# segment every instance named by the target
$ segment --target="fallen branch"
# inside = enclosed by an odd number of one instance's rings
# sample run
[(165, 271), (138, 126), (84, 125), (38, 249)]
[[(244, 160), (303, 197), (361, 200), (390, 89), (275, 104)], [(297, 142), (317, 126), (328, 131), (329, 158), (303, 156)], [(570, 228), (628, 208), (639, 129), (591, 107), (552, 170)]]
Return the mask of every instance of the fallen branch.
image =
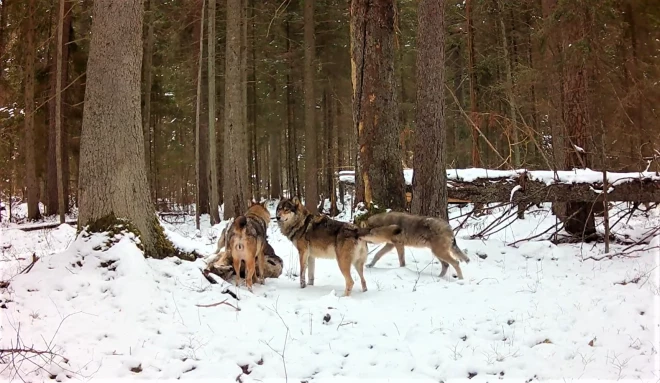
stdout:
[(210, 304), (205, 304), (207, 305), (201, 304), (196, 304), (197, 307), (205, 307), (203, 308), (213, 307), (221, 305), (225, 305), (229, 306), (233, 308), (237, 311), (242, 311), (236, 306), (232, 305), (232, 304), (227, 302), (227, 299), (223, 300), (223, 301)]
[(37, 255), (36, 257), (36, 253), (33, 253), (32, 255), (32, 259), (31, 263), (22, 270), (19, 274), (26, 274), (30, 272), (36, 263), (40, 258)]

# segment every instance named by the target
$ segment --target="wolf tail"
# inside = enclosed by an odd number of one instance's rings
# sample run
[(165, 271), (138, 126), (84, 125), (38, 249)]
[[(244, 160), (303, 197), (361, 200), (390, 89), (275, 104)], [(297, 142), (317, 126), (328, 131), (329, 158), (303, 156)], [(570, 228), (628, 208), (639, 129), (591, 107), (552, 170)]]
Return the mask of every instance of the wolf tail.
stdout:
[(376, 244), (381, 243), (391, 242), (393, 237), (398, 236), (401, 232), (401, 228), (397, 225), (391, 225), (372, 228), (358, 228), (358, 237), (368, 242)]
[(470, 258), (465, 254), (463, 252), (458, 246), (455, 238), (454, 237), (452, 244), (451, 250), (453, 257), (459, 261), (462, 261), (466, 263), (470, 263)]

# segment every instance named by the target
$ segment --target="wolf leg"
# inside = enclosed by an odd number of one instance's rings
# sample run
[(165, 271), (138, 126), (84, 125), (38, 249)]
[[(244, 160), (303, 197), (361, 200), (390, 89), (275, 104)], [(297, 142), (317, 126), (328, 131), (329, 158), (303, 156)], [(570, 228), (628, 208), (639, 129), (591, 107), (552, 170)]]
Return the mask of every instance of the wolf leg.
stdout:
[(365, 292), (368, 290), (367, 287), (366, 280), (364, 276), (364, 268), (366, 260), (362, 259), (358, 259), (353, 265), (357, 272), (360, 278), (361, 282), (362, 291)]
[(233, 267), (235, 274), (235, 286), (239, 286), (240, 272), (241, 262), (240, 258), (236, 256), (232, 256), (233, 263)]
[(463, 275), (461, 269), (459, 265), (459, 262), (453, 259), (446, 261), (453, 266), (452, 267), (456, 270), (456, 271), (458, 278), (462, 280), (463, 279)]
[(354, 282), (350, 273), (352, 253), (350, 246), (343, 246), (343, 248), (337, 250), (336, 257), (337, 255), (337, 261), (341, 272), (344, 277), (345, 281), (345, 296), (350, 296), (351, 291), (354, 285)]
[(307, 262), (309, 254), (309, 249), (307, 245), (305, 245), (298, 247), (299, 256), (300, 264), (300, 287), (303, 288), (307, 287), (305, 272), (306, 272)]
[(439, 275), (440, 277), (444, 277), (446, 273), (448, 270), (449, 264), (446, 262), (442, 260), (440, 260), (442, 267), (441, 271)]
[(387, 243), (382, 249), (378, 251), (372, 260), (367, 266), (369, 268), (373, 267), (383, 256), (394, 248), (394, 245), (390, 243)]
[(398, 243), (394, 245), (397, 251), (400, 267), (405, 267), (406, 264), (405, 259), (405, 250), (403, 244)]
[(254, 277), (256, 264), (255, 263), (255, 258), (253, 257), (246, 257), (245, 264), (246, 262), (246, 284), (249, 291), (252, 292), (252, 282)]
[(266, 276), (265, 273), (266, 272), (265, 267), (265, 259), (264, 248), (263, 244), (259, 244), (257, 252), (258, 276), (258, 280), (260, 284), (264, 285)]
[(306, 283), (310, 286), (314, 286), (315, 274), (315, 257), (314, 257), (310, 255), (307, 259), (307, 269), (308, 283)]

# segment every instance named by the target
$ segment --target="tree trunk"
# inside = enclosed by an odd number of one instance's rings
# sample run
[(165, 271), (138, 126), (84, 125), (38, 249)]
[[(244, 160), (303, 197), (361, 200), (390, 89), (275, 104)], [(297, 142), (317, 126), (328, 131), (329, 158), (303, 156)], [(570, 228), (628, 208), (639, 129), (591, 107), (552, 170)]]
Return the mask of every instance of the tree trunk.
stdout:
[(167, 239), (155, 215), (150, 199), (149, 185), (145, 168), (140, 101), (142, 50), (143, 0), (95, 0), (93, 4), (92, 30), (89, 52), (81, 144), (80, 173), (80, 206), (78, 224), (80, 229), (87, 225), (90, 231), (104, 231), (118, 219), (126, 219), (136, 227), (146, 256), (161, 258), (177, 254), (172, 245)]
[(316, 213), (319, 201), (318, 188), (317, 130), (315, 112), (316, 104), (314, 88), (315, 43), (314, 10), (314, 0), (306, 0), (304, 3), (304, 47), (305, 51), (304, 58), (304, 101), (305, 111), (304, 115), (305, 123), (305, 206), (312, 213)]
[(515, 102), (514, 87), (511, 59), (510, 59), (506, 29), (504, 21), (504, 13), (503, 4), (500, 0), (498, 3), (500, 8), (500, 17), (499, 21), (501, 30), (502, 44), (504, 55), (506, 78), (507, 82), (505, 87), (509, 105), (510, 117), (510, 127), (511, 133), (510, 138), (511, 139), (513, 147), (509, 149), (513, 151), (512, 166), (517, 169), (521, 164), (520, 157), (520, 150), (518, 134), (516, 100)]
[[(282, 129), (280, 128), (280, 124), (276, 123), (270, 126), (268, 130), (269, 148), (268, 148), (270, 163), (270, 189), (269, 187), (270, 198), (274, 199), (278, 199), (282, 197), (281, 178), (282, 171), (281, 156), (281, 141)], [(270, 90), (271, 94), (277, 95), (277, 73), (275, 70), (270, 73), (270, 77), (269, 81), (271, 85)]]
[(335, 173), (338, 169), (338, 142), (336, 138), (339, 133), (337, 127), (337, 117), (335, 105), (335, 98), (331, 92), (327, 99), (327, 111), (329, 119), (328, 132), (328, 177), (330, 205), (330, 216), (336, 216), (339, 212), (337, 204), (337, 189)]
[(56, 97), (56, 109), (55, 113), (56, 133), (56, 170), (59, 219), (60, 223), (65, 223), (65, 215), (66, 211), (64, 193), (63, 167), (63, 163), (62, 159), (63, 155), (62, 144), (63, 140), (62, 127), (62, 91), (63, 69), (63, 54), (64, 46), (63, 34), (65, 14), (65, 6), (66, 0), (59, 0), (59, 14), (57, 31), (56, 76), (56, 85), (55, 89)]
[[(58, 5), (65, 8), (57, 10), (63, 12), (63, 18), (61, 27), (58, 20), (58, 28), (62, 28), (62, 42), (58, 45), (59, 29), (56, 30), (50, 62), (50, 67), (48, 113), (48, 154), (46, 192), (46, 204), (47, 214), (61, 214), (59, 207), (59, 195), (63, 193), (64, 199), (65, 212), (69, 212), (68, 205), (68, 157), (66, 131), (64, 123), (64, 102), (63, 95), (67, 92), (62, 90), (68, 76), (67, 64), (68, 58), (68, 48), (65, 44), (69, 41), (69, 29), (71, 25), (71, 12), (72, 2), (65, 0), (64, 5)], [(58, 171), (61, 172), (63, 187), (62, 193), (59, 192), (58, 179)], [(58, 159), (57, 151), (62, 151), (61, 160)], [(60, 138), (57, 137), (59, 129)], [(60, 160), (62, 165), (57, 165)]]
[(36, 9), (35, 0), (28, 0), (28, 14), (26, 18), (25, 30), (26, 40), (25, 53), (24, 84), (25, 114), (25, 142), (23, 146), (25, 151), (27, 199), (28, 214), (27, 218), (30, 220), (36, 220), (42, 217), (39, 208), (39, 188), (36, 169), (36, 155), (35, 128), (34, 124), (35, 114), (35, 106), (34, 102), (35, 92), (35, 58), (37, 51), (35, 40), (36, 29), (35, 24), (35, 17)]
[[(0, 68), (5, 68), (6, 39), (7, 18), (8, 10), (8, 4), (9, 0), (4, 0), (0, 6)], [(0, 85), (2, 82), (3, 74), (4, 70), (0, 70)], [(7, 101), (0, 98), (0, 102), (5, 103), (3, 102)]]
[(476, 168), (481, 167), (481, 161), (479, 149), (479, 133), (477, 129), (480, 119), (478, 115), (476, 87), (475, 60), (474, 37), (474, 31), (472, 15), (472, 0), (466, 0), (467, 37), (468, 41), (468, 68), (470, 95), (470, 109), (472, 148), (471, 146), (472, 166)]
[(151, 168), (151, 155), (150, 132), (152, 84), (152, 64), (154, 45), (154, 19), (153, 15), (156, 7), (156, 0), (146, 0), (146, 12), (147, 31), (146, 31), (143, 61), (143, 80), (144, 84), (143, 99), (143, 114), (142, 125), (144, 141), (145, 155), (145, 168), (147, 172), (147, 179), (150, 180)]
[(215, 70), (215, 57), (216, 35), (215, 25), (216, 11), (216, 0), (209, 0), (208, 29), (208, 111), (209, 137), (209, 156), (210, 178), (209, 185), (210, 207), (210, 216), (212, 225), (216, 224), (220, 222), (219, 211), (219, 201), (217, 165), (216, 143), (216, 115), (215, 111), (216, 101)]
[(293, 36), (290, 19), (292, 13), (289, 8), (285, 23), (286, 35), (286, 44), (285, 42), (288, 68), (286, 76), (286, 83), (287, 125), (286, 134), (288, 152), (287, 165), (289, 197), (299, 196), (298, 183), (298, 175), (296, 141), (295, 116), (295, 106), (293, 77), (295, 72), (294, 67), (293, 48), (291, 42)]
[(244, 118), (244, 112), (242, 84), (241, 51), (241, 16), (246, 13), (241, 9), (245, 4), (240, 0), (227, 0), (227, 10), (225, 92), (225, 103), (224, 180), (224, 220), (243, 214), (246, 210), (249, 197), (249, 186), (247, 158), (245, 154), (247, 150), (247, 135)]
[(358, 160), (360, 180), (364, 189), (364, 201), (368, 206), (372, 203), (381, 207), (400, 211), (405, 209), (405, 197), (403, 173), (400, 158), (401, 147), (399, 137), (397, 92), (395, 88), (394, 55), (393, 37), (394, 33), (394, 0), (351, 0), (351, 50), (353, 93), (353, 124), (358, 134), (359, 148)]
[(259, 163), (262, 158), (260, 154), (260, 146), (257, 125), (257, 108), (256, 110), (257, 96), (256, 65), (255, 19), (255, 14), (254, 10), (255, 4), (255, 0), (250, 0), (248, 10), (248, 34), (246, 38), (247, 49), (250, 51), (249, 64), (248, 62), (249, 75), (247, 87), (248, 91), (247, 106), (248, 122), (252, 136), (253, 147), (252, 150), (253, 155), (251, 159), (254, 163), (253, 169), (254, 173), (253, 198), (259, 202), (261, 198), (261, 186), (264, 181), (261, 177), (260, 167)]
[(205, 1), (203, 0), (201, 6), (199, 50), (198, 59), (197, 82), (196, 107), (196, 111), (195, 142), (196, 186), (196, 229), (200, 229), (201, 204), (202, 204), (201, 198), (203, 189), (202, 182), (203, 176), (201, 164), (202, 163), (201, 158), (202, 151), (201, 144), (201, 128), (200, 124), (201, 116), (202, 90), (202, 78), (203, 56), (203, 37), (205, 5)]
[[(566, 128), (566, 148), (565, 167), (569, 170), (573, 168), (586, 168), (590, 165), (587, 157), (589, 136), (588, 131), (589, 118), (587, 104), (588, 93), (586, 81), (588, 77), (587, 70), (582, 57), (583, 53), (578, 50), (576, 43), (580, 42), (586, 35), (583, 15), (573, 15), (562, 27), (563, 79), (562, 89), (563, 121)], [(566, 210), (567, 220), (564, 227), (567, 232), (576, 236), (589, 237), (596, 234), (595, 223), (591, 204), (582, 202), (568, 202)]]
[(417, 78), (424, 81), (417, 81), (417, 107), (414, 163), (412, 213), (427, 216), (434, 216), (448, 220), (447, 209), (446, 149), (446, 135), (444, 97), (445, 38), (444, 33), (444, 1), (432, 0), (420, 0), (418, 7), (417, 56)]

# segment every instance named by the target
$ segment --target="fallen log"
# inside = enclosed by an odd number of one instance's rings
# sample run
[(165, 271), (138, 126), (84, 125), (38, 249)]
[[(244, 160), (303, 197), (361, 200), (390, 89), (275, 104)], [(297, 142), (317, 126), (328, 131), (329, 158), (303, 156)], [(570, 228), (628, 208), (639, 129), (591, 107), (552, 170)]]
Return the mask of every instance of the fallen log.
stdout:
[[(31, 224), (23, 225), (19, 225), (15, 228), (21, 229), (20, 230), (28, 232), (29, 231), (33, 231), (45, 229), (51, 229), (59, 227), (62, 224), (58, 221), (56, 222), (48, 222)], [(74, 226), (77, 224), (77, 219), (69, 219), (64, 222), (69, 225)]]
[[(528, 171), (523, 169), (506, 171), (475, 168), (473, 169), (447, 169), (449, 200), (455, 203), (464, 203), (468, 201), (482, 204), (504, 202), (510, 202), (516, 204), (536, 204), (544, 202), (603, 202), (606, 191), (608, 201), (631, 202), (660, 202), (660, 175), (652, 172), (626, 173), (618, 173), (606, 172), (608, 189), (603, 191), (603, 172), (586, 169), (578, 169), (571, 171)], [(339, 176), (339, 181), (352, 186), (354, 177), (351, 171), (343, 171)], [(404, 176), (408, 191), (412, 193), (412, 169), (404, 169)]]

